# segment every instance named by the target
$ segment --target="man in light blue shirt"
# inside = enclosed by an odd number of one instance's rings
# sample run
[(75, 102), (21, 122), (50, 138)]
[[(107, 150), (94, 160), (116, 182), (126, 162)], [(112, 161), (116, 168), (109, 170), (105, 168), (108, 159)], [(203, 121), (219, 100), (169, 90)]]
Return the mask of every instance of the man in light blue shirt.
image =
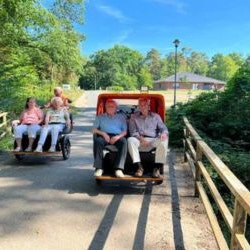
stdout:
[(116, 177), (122, 178), (124, 176), (123, 172), (127, 153), (127, 141), (125, 137), (127, 134), (127, 123), (125, 117), (121, 114), (117, 114), (117, 103), (112, 99), (108, 99), (105, 104), (106, 113), (96, 117), (93, 127), (92, 131), (94, 135), (94, 163), (95, 171), (94, 176), (97, 177), (101, 176), (103, 173), (103, 151), (106, 145), (115, 145), (118, 151), (116, 157), (114, 164), (115, 172)]

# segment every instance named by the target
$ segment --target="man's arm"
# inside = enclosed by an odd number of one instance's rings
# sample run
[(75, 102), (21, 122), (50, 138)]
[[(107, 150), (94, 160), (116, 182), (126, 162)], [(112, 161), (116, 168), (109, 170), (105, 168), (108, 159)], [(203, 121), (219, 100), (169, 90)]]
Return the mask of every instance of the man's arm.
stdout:
[(106, 142), (110, 143), (110, 137), (106, 132), (102, 131), (101, 130), (97, 128), (93, 128), (92, 131), (93, 134), (96, 134), (102, 136), (105, 140)]
[(122, 131), (120, 134), (115, 136), (111, 137), (109, 142), (110, 144), (114, 144), (119, 140), (127, 135), (127, 131)]
[(110, 138), (108, 134), (100, 129), (100, 117), (97, 116), (94, 122), (93, 129), (92, 128), (92, 133), (98, 135), (102, 136), (105, 140), (105, 141), (109, 143), (110, 142)]
[(137, 127), (135, 119), (135, 116), (134, 116), (130, 118), (129, 123), (129, 132), (130, 136), (135, 137), (139, 139), (140, 135), (138, 130)]
[(157, 115), (157, 119), (158, 119), (157, 125), (159, 130), (159, 136), (162, 141), (167, 139), (168, 137), (168, 133), (169, 135), (168, 129), (164, 123), (159, 115)]

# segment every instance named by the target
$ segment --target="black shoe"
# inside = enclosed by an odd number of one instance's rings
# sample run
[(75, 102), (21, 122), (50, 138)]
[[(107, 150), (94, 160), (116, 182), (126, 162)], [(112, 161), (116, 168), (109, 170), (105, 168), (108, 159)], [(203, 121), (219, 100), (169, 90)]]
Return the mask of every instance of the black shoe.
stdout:
[(142, 177), (143, 175), (144, 170), (142, 165), (141, 162), (138, 162), (137, 164), (136, 162), (137, 168), (138, 166), (137, 170), (135, 174), (136, 177)]

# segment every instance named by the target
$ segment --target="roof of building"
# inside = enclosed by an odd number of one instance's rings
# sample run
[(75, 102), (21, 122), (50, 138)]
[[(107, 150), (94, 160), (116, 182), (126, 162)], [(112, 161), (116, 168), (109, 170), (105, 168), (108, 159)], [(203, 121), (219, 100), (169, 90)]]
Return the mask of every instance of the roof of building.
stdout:
[[(212, 78), (196, 74), (188, 72), (180, 72), (176, 74), (176, 78), (177, 82), (183, 82), (200, 83), (205, 83), (222, 84), (227, 84), (223, 81), (222, 81)], [(155, 81), (155, 83), (168, 82), (175, 82), (175, 75), (172, 75), (164, 79), (162, 79)]]

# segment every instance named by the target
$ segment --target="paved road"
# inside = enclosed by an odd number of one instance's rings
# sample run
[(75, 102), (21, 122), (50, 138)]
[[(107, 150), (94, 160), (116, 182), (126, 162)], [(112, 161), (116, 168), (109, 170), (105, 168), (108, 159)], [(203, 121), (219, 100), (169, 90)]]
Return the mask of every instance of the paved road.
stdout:
[(217, 249), (217, 247), (202, 206), (198, 199), (193, 197), (193, 184), (188, 169), (182, 163), (178, 152), (171, 151), (168, 158), (168, 165), (165, 169), (165, 176), (163, 184), (158, 186), (146, 185), (142, 183), (107, 182), (98, 187), (93, 179), (92, 156), (92, 136), (90, 132), (94, 117), (97, 92), (87, 92), (85, 96), (81, 97), (76, 103), (80, 113), (75, 118), (75, 126), (70, 138), (72, 145), (72, 153), (70, 159), (65, 161), (60, 157), (28, 157), (21, 163), (16, 161), (13, 157), (5, 159), (0, 168), (0, 250), (80, 250), (91, 249), (95, 250), (104, 249), (109, 250), (120, 249), (142, 249)]

